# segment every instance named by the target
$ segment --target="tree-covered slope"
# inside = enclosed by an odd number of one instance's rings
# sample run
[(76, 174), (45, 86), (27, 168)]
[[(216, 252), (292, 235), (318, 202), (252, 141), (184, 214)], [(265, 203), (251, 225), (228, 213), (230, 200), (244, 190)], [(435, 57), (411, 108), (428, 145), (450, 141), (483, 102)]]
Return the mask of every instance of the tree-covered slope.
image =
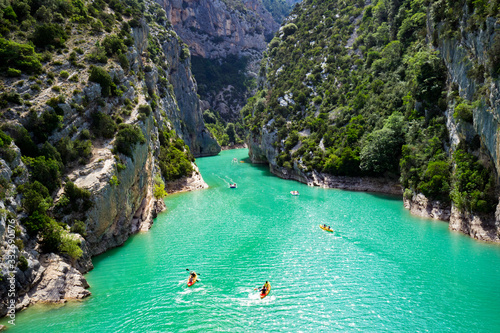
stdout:
[[(462, 211), (493, 212), (498, 202), (495, 192), (496, 175), (490, 152), (484, 145), (486, 137), (473, 121), (477, 110), (489, 107), (494, 111), (499, 97), (491, 93), (498, 83), (498, 55), (499, 37), (494, 33), (499, 12), (499, 3), (482, 1), (415, 1), (380, 0), (367, 4), (363, 1), (324, 1), (306, 0), (296, 7), (269, 45), (262, 64), (259, 90), (241, 112), (248, 131), (251, 157), (256, 161), (269, 162), (274, 169), (307, 177), (317, 172), (338, 176), (370, 176), (400, 179), (407, 199), (420, 192), (432, 200), (455, 204)], [(466, 78), (459, 82), (453, 64), (442, 53), (444, 40), (470, 45), (464, 53), (463, 64)]]

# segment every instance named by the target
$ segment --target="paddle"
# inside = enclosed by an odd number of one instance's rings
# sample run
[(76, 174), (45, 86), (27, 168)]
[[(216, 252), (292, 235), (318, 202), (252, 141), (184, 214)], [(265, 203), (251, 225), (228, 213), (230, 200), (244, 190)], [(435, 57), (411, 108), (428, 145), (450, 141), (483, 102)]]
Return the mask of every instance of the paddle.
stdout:
[[(202, 275), (200, 273), (196, 273), (198, 275)], [(188, 269), (186, 269), (186, 271), (191, 271)]]

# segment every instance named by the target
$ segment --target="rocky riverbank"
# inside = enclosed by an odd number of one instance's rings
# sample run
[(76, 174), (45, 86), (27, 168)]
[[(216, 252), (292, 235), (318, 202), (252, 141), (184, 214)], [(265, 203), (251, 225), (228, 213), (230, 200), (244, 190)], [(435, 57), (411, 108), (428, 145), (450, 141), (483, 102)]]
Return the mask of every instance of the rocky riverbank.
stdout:
[(221, 150), (225, 150), (240, 149), (248, 148), (245, 142), (241, 144), (236, 144), (225, 146), (221, 146)]

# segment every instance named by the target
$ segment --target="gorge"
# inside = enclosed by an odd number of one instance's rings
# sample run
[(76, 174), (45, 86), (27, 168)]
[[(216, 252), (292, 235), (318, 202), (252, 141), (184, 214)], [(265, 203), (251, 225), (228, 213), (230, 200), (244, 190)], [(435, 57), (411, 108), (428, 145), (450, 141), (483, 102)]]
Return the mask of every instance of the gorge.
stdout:
[[(391, 243), (390, 234), (399, 235), (397, 221), (419, 227), (441, 230), (424, 235), (437, 242), (446, 238), (442, 251), (456, 257), (456, 261), (445, 261), (451, 275), (442, 275), (434, 285), (427, 274), (411, 273), (413, 279), (426, 278), (421, 287), (431, 290), (418, 304), (433, 304), (431, 298), (447, 280), (459, 279), (447, 292), (470, 293), (470, 289), (460, 287), (474, 283), (454, 267), (467, 260), (480, 262), (477, 292), (489, 300), (474, 302), (474, 306), (488, 309), (482, 318), (492, 327), (499, 323), (491, 317), (499, 304), (487, 297), (487, 282), (498, 281), (498, 270), (486, 273), (484, 269), (499, 257), (496, 245), (476, 243), (454, 233), (441, 232), (444, 224), (420, 223), (396, 209), (405, 207), (414, 215), (448, 221), (448, 228), (485, 242), (500, 242), (500, 214), (498, 210), (498, 137), (500, 45), (498, 1), (312, 1), (283, 1), (249, 0), (179, 1), (168, 0), (20, 1), (6, 0), (0, 3), (0, 71), (2, 90), (0, 97), (0, 242), (2, 254), (0, 284), (0, 315), (6, 315), (11, 299), (9, 277), (15, 277), (15, 307), (17, 312), (35, 303), (61, 303), (95, 293), (83, 275), (92, 270), (96, 261), (103, 265), (110, 249), (135, 242), (130, 235), (150, 229), (155, 218), (172, 202), (173, 208), (156, 219), (170, 223), (162, 232), (199, 239), (207, 252), (211, 245), (204, 237), (218, 238), (207, 229), (198, 235), (181, 227), (204, 218), (191, 212), (176, 212), (184, 199), (195, 207), (198, 198), (207, 213), (215, 207), (205, 202), (215, 190), (220, 197), (219, 206), (230, 200), (242, 218), (229, 221), (235, 229), (242, 222), (249, 232), (228, 240), (249, 262), (241, 262), (224, 252), (240, 268), (253, 263), (246, 250), (265, 262), (249, 239), (256, 233), (264, 244), (268, 239), (245, 220), (267, 229), (282, 242), (272, 265), (301, 274), (306, 268), (287, 265), (287, 250), (297, 242), (308, 243), (307, 254), (315, 244), (301, 238), (282, 239), (277, 231), (288, 222), (273, 215), (265, 226), (250, 217), (268, 209), (253, 201), (270, 176), (263, 168), (247, 164), (266, 164), (275, 176), (308, 184), (312, 188), (278, 179), (273, 180), (265, 196), (285, 213), (291, 208), (274, 186), (288, 193), (288, 186), (300, 188), (303, 210), (322, 204), (333, 216), (350, 217), (337, 223), (343, 228), (333, 239), (343, 245), (342, 259), (366, 265), (366, 256), (377, 256), (379, 271), (371, 271), (369, 279), (385, 276), (384, 267), (397, 273), (392, 277), (401, 292), (406, 287), (399, 249), (383, 250), (381, 244)], [(306, 217), (297, 211), (295, 228), (314, 238), (313, 226), (326, 217), (317, 211)], [(242, 160), (247, 151), (221, 152), (221, 145), (247, 142), (249, 159), (229, 169), (225, 158), (235, 153)], [(245, 174), (256, 178), (232, 197), (221, 191), (230, 177), (236, 178)], [(390, 314), (391, 321), (343, 322), (334, 328), (345, 329), (350, 323), (369, 330), (394, 325), (400, 314)], [(373, 210), (360, 217), (351, 215), (349, 202), (373, 201)], [(214, 73), (233, 72), (241, 90), (235, 90), (209, 76)], [(380, 244), (370, 238), (374, 228), (384, 229), (383, 214), (394, 222)], [(262, 311), (245, 288), (234, 285), (238, 301)], [(401, 195), (403, 201), (368, 194), (319, 189), (314, 186)], [(186, 301), (178, 273), (168, 272), (170, 288), (177, 283), (178, 303)], [(316, 255), (311, 265), (323, 265), (327, 276), (340, 269)], [(467, 324), (455, 322), (449, 312), (443, 313), (449, 329), (466, 330)], [(413, 289), (393, 300), (409, 313), (415, 309), (402, 303), (407, 295), (418, 298)], [(290, 294), (286, 282), (278, 282), (276, 301)], [(150, 263), (170, 255), (168, 251), (143, 254)], [(207, 188), (204, 177), (212, 188), (192, 194), (176, 194), (164, 199), (167, 193)], [(425, 321), (425, 311), (412, 318), (422, 327), (437, 328)], [(329, 205), (345, 195), (343, 214)], [(205, 255), (188, 264), (208, 269)], [(430, 260), (430, 253), (419, 251), (413, 261)], [(371, 213), (378, 218), (373, 227), (353, 221), (369, 221)], [(301, 328), (326, 329), (321, 325), (293, 323)], [(472, 312), (466, 312), (473, 328), (480, 327)], [(176, 252), (167, 262), (189, 259)], [(334, 291), (341, 292), (357, 281), (350, 280)], [(158, 286), (161, 273), (146, 282)], [(211, 165), (206, 172), (198, 170), (197, 163)], [(352, 246), (361, 257), (348, 258)], [(216, 300), (211, 308), (216, 319), (219, 315)], [(156, 288), (151, 298), (164, 301)], [(94, 272), (103, 279), (114, 272)], [(241, 326), (230, 319), (226, 328)], [(337, 244), (330, 239), (323, 239), (333, 249)], [(122, 330), (140, 328), (133, 325), (124, 324)], [(71, 307), (94, 302), (93, 297)], [(254, 206), (251, 214), (244, 209), (245, 204)], [(253, 196), (251, 201), (240, 196), (240, 192)], [(129, 251), (130, 245), (110, 252)], [(138, 240), (157, 236), (139, 234)], [(431, 309), (454, 303), (451, 299)], [(220, 211), (212, 220), (224, 220)], [(254, 280), (266, 278), (250, 272)], [(301, 278), (293, 286), (308, 284)], [(287, 302), (285, 311), (296, 308)], [(378, 292), (391, 292), (383, 285)], [(259, 272), (270, 274), (271, 267)]]

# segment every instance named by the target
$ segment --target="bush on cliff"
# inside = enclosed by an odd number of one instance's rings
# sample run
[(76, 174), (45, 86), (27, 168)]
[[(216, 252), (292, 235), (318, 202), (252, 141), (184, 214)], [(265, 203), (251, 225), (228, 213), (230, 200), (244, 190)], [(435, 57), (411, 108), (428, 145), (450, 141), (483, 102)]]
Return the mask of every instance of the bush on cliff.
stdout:
[(36, 27), (32, 37), (32, 40), (35, 45), (39, 47), (43, 47), (51, 45), (57, 47), (63, 47), (64, 43), (68, 36), (62, 26), (56, 23), (45, 23), (37, 26)]
[(482, 212), (486, 213), (494, 211), (498, 203), (498, 198), (495, 194), (495, 184), (492, 172), (485, 168), (476, 157), (468, 153), (462, 149), (458, 149), (452, 156), (456, 164), (456, 169), (453, 178), (451, 197), (456, 206), (461, 210), (465, 210), (475, 212)]
[(132, 157), (132, 148), (136, 143), (145, 144), (146, 140), (141, 130), (138, 126), (134, 126), (129, 124), (120, 124), (118, 133), (117, 133), (114, 145), (115, 152), (121, 153), (129, 157)]
[(32, 46), (27, 44), (22, 44), (7, 40), (3, 38), (0, 38), (0, 58), (2, 61), (0, 64), (0, 68), (5, 69), (12, 67), (30, 72), (40, 72), (42, 68), (40, 61), (37, 54)]
[(109, 74), (104, 68), (97, 66), (92, 66), (90, 69), (89, 81), (97, 83), (101, 86), (102, 90), (101, 91), (102, 95), (106, 97), (110, 96), (112, 92), (116, 89), (116, 85), (114, 84), (113, 80)]
[(92, 121), (92, 125), (91, 129), (97, 136), (105, 138), (113, 138), (116, 131), (118, 127), (113, 119), (108, 115), (102, 112), (98, 111), (91, 114)]
[(165, 184), (163, 180), (158, 174), (154, 179), (154, 188), (153, 193), (155, 198), (157, 199), (161, 199), (167, 196), (167, 193), (165, 189)]
[(19, 186), (17, 190), (23, 194), (22, 205), (25, 210), (29, 215), (37, 211), (41, 213), (45, 213), (49, 209), (52, 204), (52, 199), (48, 190), (44, 185), (37, 181)]

